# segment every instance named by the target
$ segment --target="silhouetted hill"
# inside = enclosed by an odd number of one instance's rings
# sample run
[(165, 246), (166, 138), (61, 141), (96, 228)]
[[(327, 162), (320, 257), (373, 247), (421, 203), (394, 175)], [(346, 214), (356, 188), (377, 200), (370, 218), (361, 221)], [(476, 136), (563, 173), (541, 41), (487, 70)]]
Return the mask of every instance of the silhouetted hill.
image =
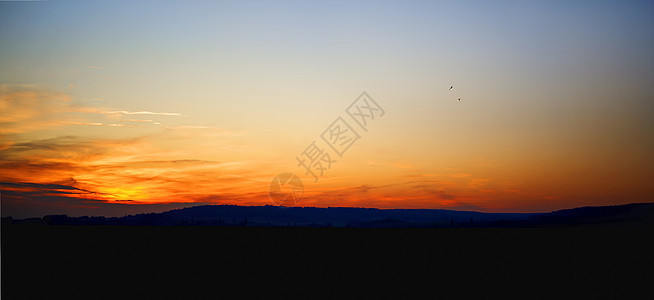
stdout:
[(161, 213), (132, 215), (118, 218), (88, 217), (72, 218), (60, 215), (43, 217), (46, 224), (91, 225), (172, 225), (247, 226), (284, 226), (335, 227), (449, 227), (476, 224), (487, 224), (499, 221), (526, 221), (537, 214), (486, 213), (467, 211), (457, 211), (434, 209), (395, 209), (349, 208), (340, 207), (330, 208), (299, 207), (260, 206), (206, 205), (173, 210)]
[[(336, 299), (347, 298), (414, 299), (447, 297), (448, 290), (457, 299), (491, 298), (495, 294), (508, 299), (646, 299), (654, 278), (654, 247), (650, 238), (654, 228), (638, 224), (651, 224), (653, 204), (635, 204), (611, 207), (588, 207), (557, 211), (545, 214), (491, 214), (437, 210), (388, 210), (353, 208), (313, 208), (200, 206), (154, 214), (133, 215), (119, 218), (50, 216), (22, 220), (2, 219), (2, 299), (47, 299), (60, 296), (69, 299), (260, 299), (265, 298)], [(136, 224), (165, 225), (223, 225), (219, 226), (140, 226)], [(62, 224), (82, 226), (37, 226), (44, 224)], [(357, 293), (352, 293), (352, 286), (364, 285)], [(418, 228), (414, 227), (456, 227), (452, 228)], [(401, 288), (388, 290), (389, 285)], [(410, 283), (405, 287), (397, 283)]]
[(585, 225), (608, 224), (643, 225), (650, 226), (654, 226), (654, 203), (635, 203), (631, 204), (611, 206), (583, 207), (555, 211), (544, 215), (537, 216), (536, 221), (543, 225)]
[(209, 205), (177, 209), (161, 213), (142, 214), (111, 218), (99, 217), (69, 217), (65, 215), (48, 215), (41, 219), (33, 218), (22, 220), (3, 219), (3, 224), (40, 225), (140, 225), (169, 226), (189, 225), (198, 226), (264, 226), (341, 227), (358, 227), (362, 228), (377, 227), (516, 227), (563, 226), (605, 224), (621, 224), (654, 226), (654, 203), (644, 203), (613, 206), (585, 207), (555, 211), (550, 213), (485, 213), (470, 211), (459, 211), (436, 209), (386, 209), (334, 207), (326, 208), (304, 207)]
[(338, 207), (332, 208), (263, 206), (253, 207), (226, 205), (218, 205), (216, 206), (199, 206), (169, 211), (159, 214), (169, 220), (173, 220), (177, 223), (204, 225), (218, 223), (239, 225), (247, 220), (247, 226), (299, 226), (318, 225), (342, 227), (355, 226), (365, 223), (392, 219), (393, 220), (411, 225), (436, 226), (450, 226), (454, 224), (467, 224), (471, 221), (476, 222), (489, 222), (501, 220), (522, 220), (532, 217), (534, 214), (499, 214), (464, 211), (457, 211), (434, 209), (385, 209), (363, 208), (350, 208)]

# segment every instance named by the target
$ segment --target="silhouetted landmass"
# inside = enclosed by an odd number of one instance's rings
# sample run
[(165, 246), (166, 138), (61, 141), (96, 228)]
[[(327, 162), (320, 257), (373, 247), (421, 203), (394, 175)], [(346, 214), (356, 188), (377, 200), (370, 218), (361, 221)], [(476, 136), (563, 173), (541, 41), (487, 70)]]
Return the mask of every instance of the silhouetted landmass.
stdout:
[(516, 227), (569, 226), (607, 224), (639, 225), (648, 226), (654, 225), (654, 203), (643, 203), (612, 206), (588, 207), (560, 210), (549, 213), (485, 213), (470, 211), (457, 211), (437, 209), (387, 209), (335, 207), (331, 208), (263, 206), (209, 205), (191, 207), (159, 213), (140, 214), (121, 217), (71, 217), (64, 215), (50, 215), (39, 218), (16, 220), (9, 218), (3, 218), (3, 224), (8, 225), (128, 225), (151, 226), (237, 226), (284, 227), (289, 226), (298, 227), (343, 227), (376, 228), (437, 227)]
[(611, 206), (584, 207), (554, 211), (550, 213), (538, 216), (535, 221), (539, 224), (546, 225), (582, 225), (615, 224), (633, 225), (654, 226), (654, 203), (635, 203), (633, 204)]
[[(546, 214), (488, 214), (432, 210), (387, 210), (336, 208), (325, 209), (307, 208), (213, 206), (187, 208), (156, 214), (135, 215), (121, 218), (49, 216), (22, 220), (2, 219), (2, 299), (290, 299), (378, 299), (486, 299), (490, 298), (519, 299), (651, 299), (651, 284), (654, 280), (654, 260), (653, 227), (641, 225), (651, 224), (653, 204), (635, 204), (612, 207), (590, 207), (558, 211)], [(184, 224), (188, 226), (137, 226), (133, 224), (169, 225)], [(419, 225), (441, 228), (410, 228)]]

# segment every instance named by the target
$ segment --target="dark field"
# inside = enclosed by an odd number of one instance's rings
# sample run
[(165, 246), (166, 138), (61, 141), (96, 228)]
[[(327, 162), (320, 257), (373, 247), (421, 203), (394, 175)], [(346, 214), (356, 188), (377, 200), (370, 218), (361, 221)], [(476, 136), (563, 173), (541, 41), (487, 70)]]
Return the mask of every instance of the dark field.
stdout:
[(507, 228), (413, 228), (401, 229), (216, 227), (168, 226), (10, 226), (2, 226), (2, 299), (86, 298), (90, 299), (119, 298), (151, 299), (158, 298), (319, 298), (412, 298), (493, 297), (525, 299), (542, 298), (634, 298), (653, 299), (654, 231), (648, 228), (632, 227)]

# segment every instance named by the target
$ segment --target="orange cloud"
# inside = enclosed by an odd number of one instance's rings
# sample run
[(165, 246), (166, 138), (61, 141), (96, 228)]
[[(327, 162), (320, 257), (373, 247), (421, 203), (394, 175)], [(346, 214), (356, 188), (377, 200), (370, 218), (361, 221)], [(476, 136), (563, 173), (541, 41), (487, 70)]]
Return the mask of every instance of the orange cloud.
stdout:
[[(51, 196), (85, 199), (110, 203), (125, 201), (136, 203), (172, 203), (201, 201), (209, 195), (220, 194), (242, 195), (251, 181), (234, 179), (240, 177), (252, 177), (254, 167), (233, 160), (220, 162), (194, 159), (192, 154), (176, 147), (180, 145), (196, 145), (201, 148), (203, 140), (241, 135), (222, 129), (199, 125), (185, 125), (161, 128), (159, 133), (133, 138), (104, 139), (66, 135), (43, 139), (29, 139), (28, 134), (35, 131), (58, 126), (76, 125), (116, 127), (134, 127), (121, 123), (122, 119), (115, 119), (111, 122), (90, 118), (96, 115), (131, 115), (181, 116), (177, 113), (165, 113), (146, 111), (105, 110), (74, 105), (70, 96), (63, 93), (48, 92), (31, 85), (1, 85), (0, 90), (0, 136), (3, 140), (0, 144), (0, 168), (12, 171), (0, 173), (3, 192), (21, 193), (40, 197)], [(125, 122), (134, 122), (160, 124), (151, 120), (126, 119)], [(22, 198), (19, 204), (29, 206), (27, 198), (15, 196), (14, 199)], [(220, 187), (221, 180), (231, 183)], [(188, 130), (204, 129), (190, 134)], [(268, 175), (256, 174), (262, 178)]]
[(11, 134), (20, 133), (43, 128), (54, 125), (61, 116), (55, 114), (71, 110), (71, 98), (67, 94), (42, 90), (30, 85), (14, 85), (2, 84), (0, 87), (0, 134)]

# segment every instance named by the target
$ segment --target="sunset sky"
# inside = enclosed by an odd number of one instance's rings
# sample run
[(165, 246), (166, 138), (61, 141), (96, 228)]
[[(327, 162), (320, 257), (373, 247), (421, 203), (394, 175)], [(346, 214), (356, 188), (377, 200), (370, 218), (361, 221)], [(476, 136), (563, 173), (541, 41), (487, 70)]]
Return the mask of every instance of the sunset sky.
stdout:
[[(269, 188), (274, 176), (287, 171), (301, 177), (305, 191), (297, 206), (403, 208), (434, 208), (496, 212), (542, 212), (573, 207), (654, 201), (654, 1), (193, 1), (50, 1), (46, 2), (0, 2), (0, 179), (2, 216), (28, 217), (52, 214), (115, 216), (205, 204), (270, 205)], [(320, 137), (339, 116), (361, 136), (340, 157)], [(335, 160), (317, 181), (295, 159), (314, 141)], [(384, 110), (362, 129), (345, 110), (365, 91)]]

